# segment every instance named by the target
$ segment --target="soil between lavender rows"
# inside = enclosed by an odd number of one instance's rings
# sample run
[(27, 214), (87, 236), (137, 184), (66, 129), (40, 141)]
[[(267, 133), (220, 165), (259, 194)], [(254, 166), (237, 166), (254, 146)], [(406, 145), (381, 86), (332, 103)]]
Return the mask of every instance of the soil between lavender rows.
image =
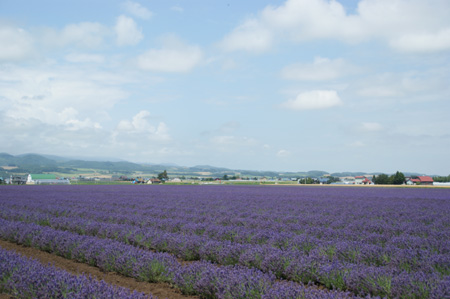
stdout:
[[(137, 281), (136, 279), (123, 276), (116, 273), (106, 273), (95, 267), (85, 264), (70, 260), (64, 258), (35, 248), (27, 247), (6, 241), (0, 239), (0, 246), (7, 250), (14, 251), (25, 256), (35, 259), (45, 265), (50, 263), (59, 268), (74, 274), (81, 274), (90, 275), (98, 279), (114, 285), (149, 294), (156, 296), (160, 299), (166, 298), (173, 299), (191, 298), (189, 299), (199, 298), (196, 296), (184, 296), (179, 290), (172, 288), (169, 284), (163, 283), (150, 283)], [(12, 298), (11, 296), (4, 294), (0, 294), (0, 299)]]

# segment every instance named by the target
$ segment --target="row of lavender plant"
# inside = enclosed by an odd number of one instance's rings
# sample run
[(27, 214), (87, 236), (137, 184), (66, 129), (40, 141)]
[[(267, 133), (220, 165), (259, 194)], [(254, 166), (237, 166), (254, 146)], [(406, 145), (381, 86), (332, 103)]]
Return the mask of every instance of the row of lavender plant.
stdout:
[[(436, 255), (442, 255), (450, 252), (450, 241), (445, 239), (446, 232), (434, 230), (429, 230), (427, 239), (414, 236), (395, 236), (390, 241), (379, 244), (366, 241), (374, 239), (372, 235), (364, 235), (365, 241), (355, 238), (350, 240), (326, 238), (320, 239), (305, 233), (300, 235), (287, 232), (277, 233), (273, 232), (264, 244), (287, 251), (301, 251), (307, 255), (321, 253), (329, 258), (358, 263), (362, 262), (369, 265), (392, 265), (410, 271), (417, 269), (426, 269), (430, 264), (430, 259), (436, 259)], [(188, 231), (187, 229), (192, 227), (189, 222), (182, 225), (184, 229), (175, 233), (171, 231), (167, 232), (158, 228), (152, 228), (149, 236), (147, 227), (122, 224), (113, 225), (109, 222), (99, 222), (91, 218), (57, 217), (51, 218), (48, 214), (32, 211), (8, 209), (6, 207), (0, 215), (6, 219), (29, 221), (54, 227), (94, 235), (117, 238), (128, 241), (130, 235), (142, 247), (142, 240), (145, 236), (147, 247), (158, 250), (168, 250), (185, 259), (199, 259), (199, 251), (206, 252), (193, 246), (194, 250), (181, 249), (180, 244), (192, 243), (201, 244), (217, 240), (207, 235), (197, 235), (194, 230)], [(443, 263), (436, 269), (444, 274), (450, 274), (450, 263)], [(229, 240), (219, 238), (215, 247), (229, 246)], [(247, 242), (238, 242), (234, 239), (233, 243), (250, 244), (255, 247), (259, 247), (259, 243)], [(417, 257), (411, 258), (411, 255), (415, 250)], [(160, 242), (151, 242), (156, 238)], [(246, 248), (247, 247), (234, 244), (238, 247)]]
[[(430, 233), (429, 224), (447, 227), (447, 232), (450, 222), (444, 217), (439, 217), (449, 211), (447, 206), (435, 201), (431, 202), (426, 201), (409, 203), (396, 201), (390, 204), (382, 201), (380, 210), (380, 199), (372, 198), (357, 202), (339, 199), (338, 203), (329, 200), (318, 205), (316, 199), (302, 200), (302, 209), (296, 209), (292, 202), (284, 200), (280, 203), (281, 211), (267, 211), (271, 208), (266, 206), (270, 201), (257, 202), (258, 209), (262, 209), (264, 213), (251, 213), (252, 209), (256, 210), (255, 203), (239, 201), (239, 212), (231, 205), (235, 201), (219, 202), (215, 203), (228, 209), (214, 209), (210, 202), (190, 197), (188, 192), (188, 199), (175, 203), (170, 197), (165, 201), (160, 200), (155, 203), (153, 197), (149, 204), (133, 197), (128, 201), (117, 202), (117, 198), (111, 197), (103, 204), (101, 199), (93, 204), (90, 197), (86, 202), (82, 200), (79, 204), (65, 201), (65, 204), (73, 205), (72, 209), (66, 208), (62, 211), (56, 207), (44, 208), (46, 213), (59, 215), (64, 214), (110, 222), (137, 225), (143, 227), (151, 226), (171, 232), (194, 232), (201, 235), (205, 234), (211, 239), (227, 239), (237, 242), (262, 244), (267, 242), (277, 232), (282, 231), (287, 239), (289, 234), (314, 236), (320, 239), (354, 240), (368, 234), (374, 235), (367, 242), (382, 243), (400, 235), (412, 238), (426, 236)], [(329, 212), (331, 208), (337, 215), (347, 215), (351, 209), (352, 217), (337, 217)], [(417, 209), (426, 212), (418, 214)], [(326, 210), (320, 205), (327, 204)], [(272, 208), (280, 209), (278, 201), (277, 206)], [(212, 216), (204, 215), (209, 211)], [(199, 207), (197, 211), (191, 207)], [(291, 215), (293, 210), (296, 215)]]
[[(118, 210), (127, 217), (135, 215), (145, 222), (145, 215), (160, 215), (160, 219), (164, 218), (166, 227), (170, 227), (171, 220), (174, 228), (192, 227), (191, 223), (169, 218), (174, 217), (182, 218), (184, 213), (192, 218), (193, 224), (213, 222), (206, 212), (210, 208), (210, 214), (219, 218), (214, 223), (222, 225), (225, 233), (231, 228), (230, 236), (236, 226), (251, 230), (260, 221), (262, 227), (268, 227), (280, 243), (270, 243), (282, 249), (292, 249), (299, 245), (315, 246), (324, 244), (329, 246), (322, 249), (322, 255), (331, 257), (330, 262), (337, 256), (341, 256), (336, 238), (330, 238), (335, 234), (340, 240), (347, 241), (346, 236), (354, 236), (347, 245), (347, 249), (357, 244), (367, 248), (366, 252), (383, 253), (379, 258), (373, 258), (375, 265), (390, 262), (389, 266), (401, 266), (400, 270), (404, 269), (413, 272), (420, 267), (421, 256), (428, 256), (422, 252), (437, 253), (440, 257), (433, 256), (435, 263), (444, 276), (448, 270), (445, 260), (448, 255), (448, 233), (449, 229), (447, 190), (401, 190), (403, 198), (399, 198), (399, 191), (394, 189), (377, 189), (360, 189), (350, 194), (336, 189), (321, 189), (321, 193), (303, 188), (301, 192), (289, 192), (296, 188), (207, 188), (201, 187), (190, 189), (183, 188), (167, 189), (163, 188), (153, 189), (144, 188), (136, 189), (117, 188), (112, 190), (98, 189), (91, 189), (81, 197), (77, 193), (81, 193), (81, 189), (63, 189), (68, 198), (61, 198), (61, 189), (52, 189), (55, 193), (55, 199), (44, 200), (31, 194), (23, 194), (38, 202), (42, 210), (54, 211), (58, 214), (75, 215), (93, 210), (99, 218), (108, 217), (108, 221), (120, 223), (127, 220), (121, 216), (114, 216)], [(276, 232), (291, 225), (298, 231), (307, 231), (298, 240), (303, 242), (299, 243), (289, 237), (289, 231)], [(359, 247), (348, 256), (360, 263)], [(52, 202), (67, 205), (58, 209), (51, 207)], [(17, 202), (17, 207), (33, 204), (25, 198), (23, 204)], [(179, 236), (175, 234), (165, 236), (176, 240)], [(317, 232), (317, 238), (308, 235)], [(386, 254), (380, 247), (389, 249)], [(227, 192), (234, 197), (226, 198)], [(218, 243), (208, 242), (216, 247)], [(209, 239), (214, 240), (212, 236), (206, 235)], [(298, 213), (298, 218), (291, 213)], [(399, 252), (396, 257), (390, 256)], [(338, 213), (337, 218), (332, 212)], [(103, 197), (107, 192), (108, 198)], [(367, 227), (371, 230), (360, 229)], [(418, 255), (419, 263), (415, 260)]]
[(145, 281), (165, 281), (173, 284), (187, 294), (196, 294), (206, 298), (307, 298), (345, 298), (354, 297), (350, 293), (334, 291), (325, 291), (285, 282), (276, 282), (274, 274), (264, 273), (259, 270), (236, 266), (225, 266), (221, 267), (207, 262), (198, 262), (182, 265), (173, 257), (167, 254), (149, 252), (111, 240), (79, 235), (64, 231), (60, 231), (30, 223), (0, 220), (0, 237), (7, 240), (34, 247), (98, 267), (106, 271), (113, 271)]
[[(377, 223), (372, 219), (367, 219), (367, 212), (363, 213), (354, 212), (354, 217), (358, 217), (357, 221), (333, 221), (329, 224), (307, 221), (309, 222), (300, 224), (286, 223), (281, 225), (277, 221), (277, 227), (266, 228), (250, 228), (245, 226), (209, 224), (205, 222), (201, 223), (194, 223), (184, 215), (181, 210), (178, 214), (166, 214), (162, 213), (157, 217), (134, 212), (127, 215), (127, 209), (123, 208), (120, 213), (116, 211), (108, 211), (102, 212), (92, 211), (92, 207), (73, 207), (78, 215), (69, 212), (70, 215), (59, 215), (57, 211), (51, 210), (55, 207), (47, 207), (43, 212), (37, 207), (30, 206), (28, 210), (36, 213), (40, 216), (47, 214), (47, 218), (38, 220), (43, 223), (48, 219), (58, 218), (64, 216), (70, 218), (80, 218), (88, 220), (94, 219), (101, 222), (133, 225), (143, 228), (149, 228), (173, 233), (194, 234), (207, 237), (212, 240), (228, 240), (239, 243), (252, 244), (271, 244), (279, 247), (291, 244), (290, 240), (299, 236), (307, 236), (319, 240), (325, 240), (329, 241), (340, 240), (351, 241), (360, 240), (360, 236), (364, 235), (367, 243), (396, 245), (401, 248), (407, 246), (415, 246), (419, 243), (421, 248), (433, 248), (437, 246), (447, 245), (445, 250), (450, 251), (450, 243), (436, 242), (449, 232), (431, 230), (423, 225), (411, 225), (411, 218), (400, 220), (394, 215), (386, 215), (376, 217), (383, 219), (383, 223)], [(24, 220), (31, 214), (21, 215), (20, 213), (14, 216), (15, 218)], [(13, 210), (27, 211), (27, 208), (15, 206)], [(417, 242), (424, 237), (433, 243)], [(387, 223), (385, 219), (396, 218), (396, 222)], [(11, 212), (3, 210), (3, 214), (12, 217)], [(327, 217), (328, 221), (337, 220), (336, 217)], [(435, 219), (433, 225), (440, 226)], [(317, 213), (314, 218), (320, 218)], [(343, 213), (337, 209), (336, 213)], [(301, 221), (305, 222), (303, 216)], [(403, 242), (400, 242), (400, 235)], [(405, 245), (404, 240), (408, 241)]]
[[(449, 258), (444, 255), (426, 255), (424, 250), (420, 261), (415, 261), (410, 256), (416, 252), (409, 250), (400, 250), (388, 247), (383, 249), (373, 246), (368, 246), (358, 242), (339, 242), (325, 245), (318, 250), (313, 250), (308, 257), (297, 251), (288, 251), (268, 246), (243, 245), (226, 242), (209, 241), (205, 238), (170, 234), (165, 234), (121, 224), (97, 223), (93, 221), (86, 225), (83, 220), (71, 219), (60, 217), (54, 221), (52, 226), (58, 229), (67, 229), (80, 233), (115, 239), (142, 247), (169, 251), (188, 260), (195, 256), (199, 259), (209, 260), (223, 264), (239, 264), (258, 268), (267, 272), (273, 272), (279, 277), (306, 283), (313, 281), (320, 283), (329, 288), (349, 289), (357, 293), (361, 288), (376, 294), (389, 295), (392, 289), (406, 289), (401, 292), (408, 292), (410, 285), (403, 282), (404, 273), (395, 269), (406, 268), (421, 278), (413, 283), (421, 285), (432, 277), (431, 281), (440, 281), (435, 272), (439, 269), (443, 273), (448, 270)], [(370, 281), (371, 287), (363, 286), (355, 281), (355, 276), (363, 281)], [(374, 267), (371, 263), (379, 266), (393, 257), (393, 261), (383, 267)], [(380, 252), (378, 256), (374, 256), (374, 252)], [(412, 261), (406, 265), (404, 261)]]
[(0, 247), (0, 293), (5, 293), (9, 294), (15, 298), (98, 298), (136, 299), (145, 298), (151, 299), (156, 297), (137, 292), (132, 292), (128, 289), (110, 285), (103, 281), (99, 281), (89, 276), (72, 274), (52, 266), (45, 266), (37, 261), (4, 249)]
[[(434, 277), (439, 273), (445, 279), (449, 272), (448, 242), (448, 238), (436, 238), (449, 233), (442, 230), (436, 233), (436, 228), (443, 228), (438, 226), (432, 226), (432, 230), (425, 230), (431, 237), (425, 239), (416, 237), (411, 240), (422, 247), (411, 247), (410, 238), (394, 236), (397, 244), (389, 244), (384, 246), (366, 244), (365, 240), (348, 242), (327, 239), (323, 240), (301, 236), (289, 238), (287, 232), (275, 235), (280, 245), (276, 244), (281, 250), (267, 246), (249, 246), (226, 242), (215, 242), (206, 238), (194, 238), (187, 236), (156, 231), (148, 232), (128, 226), (120, 225), (100, 224), (101, 231), (100, 235), (115, 238), (156, 249), (169, 251), (185, 258), (201, 258), (227, 264), (239, 263), (243, 265), (254, 266), (266, 271), (272, 271), (281, 277), (304, 282), (315, 281), (330, 287), (350, 288), (356, 284), (344, 283), (343, 274), (353, 270), (352, 276), (367, 268), (375, 267), (376, 271), (365, 271), (375, 276), (364, 279), (372, 281), (379, 288), (383, 285), (389, 285), (396, 276), (401, 276), (404, 270), (419, 276), (426, 275), (421, 280), (426, 281), (428, 276)], [(91, 222), (87, 228), (79, 221), (60, 219), (75, 230), (79, 229), (97, 233), (99, 228), (96, 223)], [(427, 209), (439, 202), (440, 206), (439, 211), (445, 210), (448, 205), (443, 205), (438, 193), (434, 201), (428, 203)], [(298, 247), (306, 249), (306, 256), (287, 250)], [(112, 200), (113, 209), (123, 208), (121, 202)], [(334, 272), (339, 273), (330, 275), (327, 270), (330, 264), (334, 264)], [(431, 249), (423, 250), (422, 246), (428, 242), (432, 244)], [(400, 211), (411, 211), (405, 208), (406, 204), (402, 202)], [(110, 216), (97, 213), (99, 217), (114, 219)], [(417, 205), (417, 200), (413, 197), (408, 200)], [(440, 217), (441, 223), (445, 223), (446, 218)], [(424, 219), (429, 222), (430, 217), (425, 215)], [(381, 272), (384, 279), (377, 279)], [(137, 205), (133, 199), (129, 204)], [(290, 217), (287, 222), (294, 222)], [(391, 219), (385, 217), (384, 222)], [(424, 206), (419, 204), (423, 211)], [(99, 202), (95, 202), (96, 208)], [(371, 226), (377, 228), (376, 224)], [(74, 214), (70, 212), (64, 214)]]
[[(380, 209), (374, 210), (374, 203), (359, 206), (346, 201), (342, 204), (349, 205), (353, 212), (350, 222), (346, 218), (329, 215), (325, 217), (318, 211), (311, 206), (311, 200), (306, 201), (307, 209), (314, 216), (305, 222), (304, 210), (302, 215), (296, 218), (291, 215), (286, 216), (286, 222), (274, 215), (276, 224), (283, 223), (285, 229), (280, 233), (281, 227), (255, 230), (247, 227), (246, 222), (239, 220), (243, 225), (231, 228), (204, 223), (198, 225), (189, 221), (182, 221), (183, 217), (194, 217), (191, 207), (189, 216), (184, 216), (183, 207), (190, 205), (185, 200), (180, 208), (181, 212), (177, 214), (166, 213), (168, 209), (173, 211), (171, 197), (162, 206), (167, 206), (166, 211), (160, 212), (160, 217), (156, 223), (164, 223), (155, 227), (159, 230), (180, 233), (184, 235), (193, 234), (203, 235), (211, 240), (229, 240), (240, 243), (249, 244), (267, 244), (284, 249), (301, 248), (308, 251), (325, 242), (346, 241), (350, 242), (363, 240), (364, 244), (395, 247), (414, 250), (419, 249), (445, 254), (450, 251), (449, 230), (450, 226), (446, 212), (450, 212), (447, 205), (443, 205), (441, 201), (405, 203), (396, 201), (394, 207), (392, 203), (382, 203), (389, 208), (389, 213), (380, 213)], [(144, 224), (153, 221), (157, 208), (151, 205), (152, 216), (149, 221), (146, 210), (149, 206), (144, 204), (142, 209), (131, 209), (127, 218), (127, 209), (124, 205), (124, 201), (118, 202), (112, 197), (107, 204), (99, 205), (96, 200), (93, 207), (90, 202), (83, 201), (72, 209), (66, 209), (61, 213), (72, 215), (86, 219), (95, 219), (107, 222), (131, 224), (143, 227), (148, 227)], [(348, 214), (348, 210), (342, 210), (342, 205), (333, 204), (337, 215)], [(46, 214), (59, 214), (60, 210), (46, 207)], [(139, 205), (142, 201), (134, 198), (127, 204), (133, 206)], [(299, 223), (292, 230), (286, 229), (293, 225), (295, 218)], [(102, 207), (112, 207), (103, 212), (98, 212)], [(426, 215), (417, 211), (432, 211)], [(253, 219), (256, 215), (251, 213), (249, 217)], [(314, 217), (319, 220), (312, 223)], [(197, 214), (204, 214), (201, 209)], [(368, 198), (372, 201), (378, 198)], [(289, 206), (287, 212), (293, 209)], [(421, 222), (429, 223), (427, 226)], [(262, 223), (267, 226), (267, 221)], [(328, 213), (330, 209), (324, 209)], [(302, 242), (300, 246), (298, 240)], [(65, 203), (74, 204), (66, 201)], [(199, 202), (194, 200), (195, 204)]]

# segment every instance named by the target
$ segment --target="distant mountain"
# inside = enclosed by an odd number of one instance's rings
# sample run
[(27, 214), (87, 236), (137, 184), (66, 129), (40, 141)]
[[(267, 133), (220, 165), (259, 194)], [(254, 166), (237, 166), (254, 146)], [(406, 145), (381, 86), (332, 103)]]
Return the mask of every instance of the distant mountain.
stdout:
[(33, 154), (26, 154), (15, 156), (10, 155), (5, 153), (1, 153), (0, 156), (0, 164), (3, 166), (21, 166), (28, 165), (39, 166), (56, 165), (56, 161), (53, 160), (45, 157), (41, 155)]
[[(233, 169), (208, 165), (198, 165), (191, 167), (182, 166), (172, 163), (154, 164), (156, 163), (135, 163), (116, 159), (109, 161), (102, 159), (96, 161), (48, 155), (31, 154), (25, 154), (14, 156), (7, 153), (0, 153), (0, 166), (6, 166), (6, 169), (0, 168), (0, 175), (35, 173), (52, 173), (76, 174), (83, 170), (91, 170), (104, 172), (106, 174), (114, 174), (133, 175), (137, 173), (152, 174), (157, 174), (165, 170), (172, 176), (177, 176), (196, 177), (200, 176), (221, 177), (225, 175), (239, 175), (242, 177), (263, 177), (272, 178), (274, 177), (292, 179), (290, 178), (309, 177), (317, 178), (328, 174), (328, 172), (319, 170), (292, 172), (260, 171), (251, 170)], [(368, 174), (364, 172), (337, 172), (329, 174), (335, 177), (352, 176), (356, 176)], [(405, 176), (424, 175), (417, 173), (404, 173)], [(369, 173), (377, 175), (381, 173)]]
[(360, 176), (367, 175), (367, 174), (371, 175), (375, 174), (377, 175), (382, 173), (375, 173), (357, 172), (336, 172), (334, 173), (329, 174), (334, 177), (348, 177), (353, 176), (351, 177)]

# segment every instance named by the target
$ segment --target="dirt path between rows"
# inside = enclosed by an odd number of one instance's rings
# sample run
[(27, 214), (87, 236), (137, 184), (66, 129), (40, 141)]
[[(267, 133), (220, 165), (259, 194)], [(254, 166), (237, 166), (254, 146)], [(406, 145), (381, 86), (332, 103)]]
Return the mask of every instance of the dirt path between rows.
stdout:
[[(0, 247), (11, 251), (15, 251), (23, 255), (37, 260), (43, 264), (46, 265), (50, 263), (57, 267), (74, 274), (83, 274), (90, 275), (98, 279), (114, 285), (123, 287), (156, 296), (160, 299), (168, 298), (169, 299), (192, 299), (199, 298), (196, 296), (188, 296), (182, 295), (180, 291), (171, 287), (169, 284), (163, 283), (150, 283), (137, 281), (136, 279), (123, 276), (116, 273), (107, 273), (103, 272), (98, 268), (71, 260), (49, 253), (40, 250), (35, 248), (27, 247), (6, 241), (0, 239)], [(12, 297), (4, 294), (0, 294), (0, 299), (12, 298)]]

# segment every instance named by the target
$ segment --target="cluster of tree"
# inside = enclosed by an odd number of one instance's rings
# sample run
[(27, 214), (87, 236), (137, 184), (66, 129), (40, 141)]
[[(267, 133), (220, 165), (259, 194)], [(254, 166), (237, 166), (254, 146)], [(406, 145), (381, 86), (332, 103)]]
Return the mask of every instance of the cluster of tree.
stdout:
[(340, 180), (338, 177), (328, 176), (327, 177), (319, 179), (317, 178), (305, 177), (307, 178), (300, 178), (299, 181), (300, 184), (320, 184), (318, 183), (330, 184), (334, 182), (339, 182)]
[(164, 170), (164, 171), (158, 174), (157, 178), (162, 181), (165, 181), (169, 179), (168, 175), (166, 170)]
[(235, 180), (240, 178), (239, 176), (233, 175), (228, 176), (226, 173), (222, 178), (222, 180)]
[(403, 173), (398, 171), (396, 173), (390, 176), (389, 176), (385, 174), (381, 174), (376, 176), (374, 174), (373, 178), (373, 182), (376, 184), (380, 185), (400, 185), (405, 183), (405, 177)]
[(318, 182), (318, 180), (314, 178), (306, 177), (307, 178), (303, 178), (299, 179), (299, 183), (302, 184), (317, 184)]
[(450, 182), (450, 175), (446, 176), (437, 176), (433, 177), (433, 180), (436, 182)]

